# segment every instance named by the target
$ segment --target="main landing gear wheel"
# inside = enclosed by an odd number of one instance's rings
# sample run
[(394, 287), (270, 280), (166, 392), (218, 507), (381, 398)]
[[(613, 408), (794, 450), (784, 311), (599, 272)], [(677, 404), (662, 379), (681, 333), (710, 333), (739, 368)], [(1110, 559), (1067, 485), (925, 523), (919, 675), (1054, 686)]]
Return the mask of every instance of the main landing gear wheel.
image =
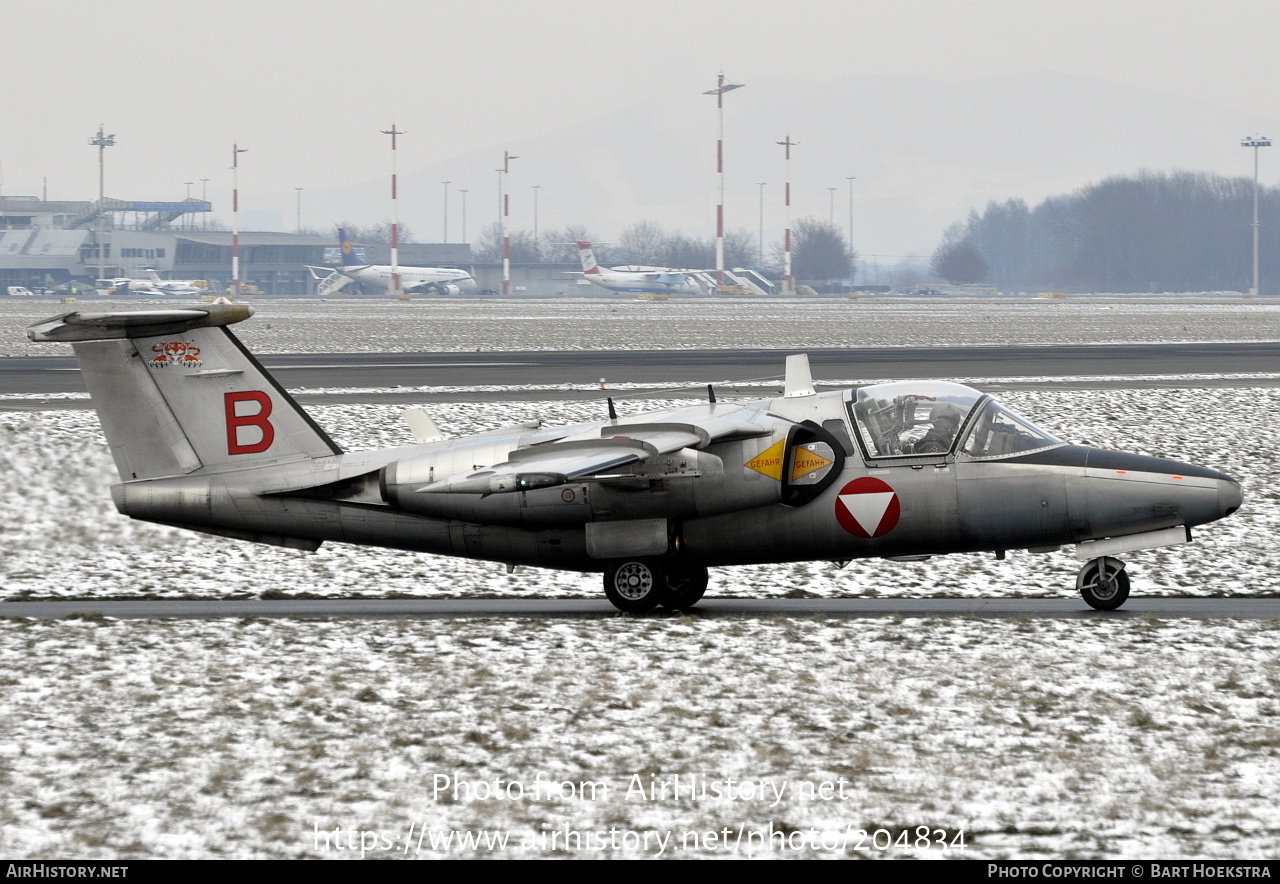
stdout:
[(688, 610), (701, 600), (708, 586), (709, 576), (707, 568), (699, 566), (682, 566), (669, 569), (667, 580), (667, 593), (660, 603), (667, 610), (683, 611)]
[(621, 561), (610, 566), (604, 573), (604, 588), (607, 599), (619, 610), (629, 613), (647, 613), (657, 607), (667, 594), (667, 573), (654, 562), (638, 559)]
[(1096, 610), (1113, 610), (1118, 608), (1127, 600), (1130, 590), (1130, 581), (1123, 562), (1111, 557), (1101, 557), (1090, 561), (1080, 570), (1077, 580), (1077, 588), (1086, 603)]

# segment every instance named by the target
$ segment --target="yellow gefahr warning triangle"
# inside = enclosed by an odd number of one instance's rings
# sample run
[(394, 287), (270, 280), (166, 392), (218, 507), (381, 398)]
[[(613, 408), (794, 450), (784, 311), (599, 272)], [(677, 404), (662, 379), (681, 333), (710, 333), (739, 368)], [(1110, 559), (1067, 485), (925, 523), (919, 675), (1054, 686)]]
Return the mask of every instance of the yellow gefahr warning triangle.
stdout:
[(776, 480), (781, 480), (783, 469), (783, 456), (785, 440), (781, 440), (770, 447), (751, 460), (745, 463), (745, 467)]
[(791, 476), (792, 482), (833, 463), (833, 461), (802, 447), (795, 449), (793, 468)]

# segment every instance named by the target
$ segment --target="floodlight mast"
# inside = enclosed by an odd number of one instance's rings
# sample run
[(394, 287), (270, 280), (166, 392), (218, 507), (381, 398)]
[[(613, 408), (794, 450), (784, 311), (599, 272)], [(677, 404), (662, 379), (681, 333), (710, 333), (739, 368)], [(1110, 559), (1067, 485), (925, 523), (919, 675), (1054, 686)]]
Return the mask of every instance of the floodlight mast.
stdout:
[(238, 144), (233, 144), (233, 201), (232, 224), (232, 294), (234, 300), (239, 298), (241, 286), (239, 271), (238, 182), (238, 155), (248, 150), (238, 148)]
[(848, 242), (850, 257), (850, 268), (849, 285), (851, 294), (854, 290), (854, 285), (856, 270), (856, 259), (854, 255), (853, 242), (853, 183), (856, 179), (856, 176), (846, 176), (849, 183), (849, 209)]
[(764, 188), (767, 182), (757, 182), (759, 189), (758, 249), (758, 270), (763, 272), (764, 258)]
[(795, 289), (792, 271), (792, 256), (790, 218), (791, 198), (790, 180), (791, 176), (790, 155), (790, 147), (800, 144), (790, 139), (789, 133), (783, 142), (777, 142), (778, 145), (784, 146), (786, 167), (785, 199), (786, 225), (784, 235), (784, 275), (783, 294), (794, 294)]
[(1258, 147), (1270, 147), (1272, 143), (1268, 137), (1254, 135), (1242, 140), (1241, 145), (1245, 147), (1252, 147), (1254, 151), (1254, 179), (1252, 237), (1253, 242), (1252, 281), (1251, 296), (1257, 297), (1259, 293), (1260, 278), (1259, 269), (1259, 178)]
[(506, 177), (509, 173), (509, 162), (519, 156), (510, 155), (508, 151), (504, 150), (503, 168), (498, 169), (501, 213), (501, 232), (503, 243), (503, 283), (502, 294), (506, 296), (510, 295), (510, 248), (509, 225), (509, 193), (506, 184)]
[(390, 130), (381, 130), (382, 134), (387, 134), (391, 136), (392, 169), (391, 178), (391, 200), (392, 212), (390, 238), (390, 249), (392, 294), (404, 299), (404, 293), (402, 287), (398, 270), (398, 252), (397, 175), (396, 161), (397, 151), (397, 135), (408, 134), (403, 130), (399, 130), (394, 122)]
[(449, 242), (448, 235), (448, 204), (449, 186), (452, 180), (446, 180), (442, 182), (443, 188), (443, 237), (442, 241), (447, 244)]
[(717, 101), (719, 135), (717, 143), (717, 171), (719, 179), (719, 199), (717, 207), (716, 230), (716, 284), (721, 287), (724, 283), (724, 208), (725, 186), (723, 158), (724, 123), (723, 106), (723, 96), (727, 92), (741, 87), (745, 84), (726, 84), (723, 72), (718, 75), (718, 84), (716, 88), (703, 93), (707, 95), (716, 95)]
[(104, 134), (104, 126), (100, 124), (97, 135), (89, 140), (90, 144), (99, 148), (99, 173), (100, 185), (99, 191), (97, 247), (98, 255), (98, 279), (105, 279), (105, 267), (104, 244), (105, 232), (104, 228), (105, 212), (104, 179), (104, 158), (105, 148), (115, 144), (115, 134)]
[(540, 260), (540, 252), (538, 236), (539, 232), (538, 215), (539, 192), (541, 185), (531, 185), (533, 192), (533, 247), (535, 260)]

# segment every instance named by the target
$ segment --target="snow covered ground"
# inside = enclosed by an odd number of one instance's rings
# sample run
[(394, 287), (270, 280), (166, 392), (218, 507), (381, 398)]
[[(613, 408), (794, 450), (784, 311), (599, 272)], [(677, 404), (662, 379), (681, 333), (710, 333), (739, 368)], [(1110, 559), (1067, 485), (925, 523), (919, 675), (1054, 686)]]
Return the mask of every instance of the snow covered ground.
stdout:
[[(1252, 857), (1273, 855), (1280, 842), (1280, 623), (1248, 621), (856, 620), (621, 618), (584, 621), (484, 619), (439, 621), (0, 621), (0, 854), (15, 857), (303, 857), (395, 856), (688, 855), (939, 857)], [(240, 596), (273, 590), (331, 595), (598, 595), (598, 578), (409, 554), (327, 545), (313, 555), (198, 536), (123, 519), (108, 503), (112, 469), (91, 411), (0, 413), (0, 469), (9, 480), (0, 491), (0, 548), (4, 597)], [(1279, 389), (1007, 392), (1002, 399), (1072, 440), (1186, 458), (1244, 479), (1246, 504), (1233, 518), (1198, 532), (1195, 546), (1131, 555), (1135, 594), (1251, 595), (1277, 592), (1276, 527)], [(722, 569), (713, 580), (713, 594), (1071, 596), (1075, 562), (1063, 554), (945, 557), (922, 563), (803, 564)], [(441, 426), (458, 434), (535, 416), (554, 421), (590, 418), (596, 403), (554, 401), (434, 405)], [(406, 441), (396, 406), (316, 406), (313, 411), (345, 447), (386, 446)]]
[[(650, 303), (624, 299), (496, 300), (417, 299), (407, 303), (370, 299), (343, 301), (261, 299), (251, 302), (258, 314), (236, 329), (254, 352), (419, 351), (732, 348), (1090, 343), (1141, 341), (1209, 341), (1280, 340), (1280, 300), (1219, 296), (1038, 299), (1034, 298), (914, 298), (869, 296), (858, 299), (692, 299)], [(23, 299), (0, 299), (0, 355), (49, 355), (50, 345), (27, 342), (24, 328), (39, 320), (68, 310), (153, 309), (178, 306), (180, 302), (83, 300), (75, 305)]]
[[(1087, 621), (640, 619), (607, 620), (56, 622), (0, 622), (0, 854), (10, 857), (334, 857), (367, 856), (719, 856), (1260, 858), (1274, 856), (1280, 840), (1280, 631), (1259, 621)], [(489, 839), (467, 848), (445, 838)]]
[[(618, 618), (592, 620), (206, 621), (0, 620), (0, 856), (21, 857), (337, 857), (368, 856), (504, 856), (1268, 857), (1280, 847), (1280, 623), (1266, 621), (909, 619), (905, 620)], [(0, 598), (250, 597), (269, 591), (337, 596), (599, 595), (598, 579), (428, 556), (327, 545), (314, 555), (244, 544), (133, 522), (114, 513), (107, 490), (115, 476), (92, 411), (0, 411)], [(1001, 393), (1001, 399), (1067, 440), (1167, 456), (1222, 469), (1245, 482), (1245, 506), (1231, 518), (1198, 531), (1193, 546), (1128, 555), (1135, 595), (1253, 595), (1279, 592), (1280, 388), (1182, 389), (1046, 390)], [(712, 595), (1072, 595), (1076, 562), (1065, 553), (957, 556), (916, 563), (807, 564), (723, 569), (712, 577)], [(446, 431), (459, 434), (534, 417), (554, 422), (600, 417), (598, 402), (504, 401), (426, 404)], [(345, 448), (406, 444), (398, 405), (327, 405), (310, 409)], [(1274, 339), (1274, 313), (1240, 302), (1185, 306), (1218, 317), (1188, 339)], [(1064, 327), (1044, 320), (1065, 304), (1031, 304), (1025, 334), (1085, 334), (1086, 310)], [(895, 324), (903, 343), (919, 343), (937, 316), (924, 310)], [(968, 325), (961, 309), (936, 328), (938, 343), (953, 343)], [(341, 350), (347, 342), (315, 334), (302, 349)], [(1021, 341), (1011, 321), (986, 329)], [(620, 346), (617, 329), (597, 341), (582, 346)], [(1132, 321), (1173, 327), (1157, 311)]]

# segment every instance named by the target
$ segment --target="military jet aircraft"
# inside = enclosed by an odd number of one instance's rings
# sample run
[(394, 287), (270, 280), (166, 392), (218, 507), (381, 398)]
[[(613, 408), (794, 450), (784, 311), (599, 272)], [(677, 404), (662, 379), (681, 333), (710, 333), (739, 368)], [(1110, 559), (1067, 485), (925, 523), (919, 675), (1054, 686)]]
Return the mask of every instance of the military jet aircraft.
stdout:
[(622, 417), (587, 423), (551, 428), (532, 422), (463, 438), (446, 438), (420, 408), (406, 413), (418, 444), (372, 452), (343, 452), (241, 344), (227, 326), (251, 317), (252, 307), (232, 304), (145, 312), (64, 313), (29, 328), (30, 339), (72, 343), (122, 481), (111, 488), (116, 508), (129, 517), (245, 540), (313, 550), (325, 541), (365, 544), (534, 566), (604, 573), (604, 594), (622, 612), (691, 608), (704, 595), (710, 566), (807, 560), (910, 559), (957, 552), (1055, 549), (1072, 543), (1084, 564), (1076, 581), (1083, 600), (1096, 609), (1117, 609), (1129, 596), (1129, 576), (1117, 554), (1190, 541), (1192, 528), (1231, 515), (1242, 503), (1241, 485), (1221, 472), (1180, 462), (1067, 444), (975, 389), (952, 383), (906, 381), (817, 394), (805, 355), (787, 357), (784, 395), (739, 403), (717, 402), (711, 387), (706, 403)]

